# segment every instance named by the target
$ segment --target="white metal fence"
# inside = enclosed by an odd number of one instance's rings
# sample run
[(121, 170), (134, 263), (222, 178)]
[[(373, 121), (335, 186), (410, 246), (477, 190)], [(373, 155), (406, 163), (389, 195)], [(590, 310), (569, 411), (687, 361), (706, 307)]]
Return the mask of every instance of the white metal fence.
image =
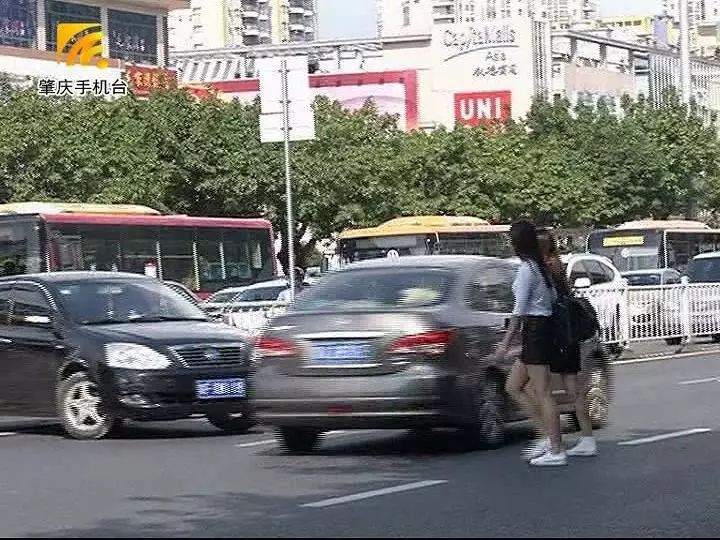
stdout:
[[(578, 290), (577, 295), (587, 298), (595, 308), (600, 322), (602, 340), (609, 344), (625, 344), (630, 342), (658, 340), (679, 341), (705, 336), (720, 336), (720, 284), (683, 284), (676, 285), (609, 288)], [(253, 336), (258, 334), (272, 318), (287, 311), (287, 302), (248, 302), (229, 304), (205, 304), (204, 308), (214, 317)]]

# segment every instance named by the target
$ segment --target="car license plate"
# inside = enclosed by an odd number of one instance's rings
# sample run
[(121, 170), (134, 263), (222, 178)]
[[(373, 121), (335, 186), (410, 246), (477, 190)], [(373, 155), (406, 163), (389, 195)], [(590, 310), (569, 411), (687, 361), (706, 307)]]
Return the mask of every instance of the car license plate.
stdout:
[(242, 398), (246, 397), (246, 383), (244, 379), (240, 378), (228, 378), (226, 379), (198, 380), (195, 382), (197, 397), (200, 399), (221, 399)]
[(371, 355), (371, 344), (367, 342), (327, 342), (321, 343), (313, 344), (312, 349), (311, 365), (332, 366), (340, 366), (362, 364), (366, 363)]

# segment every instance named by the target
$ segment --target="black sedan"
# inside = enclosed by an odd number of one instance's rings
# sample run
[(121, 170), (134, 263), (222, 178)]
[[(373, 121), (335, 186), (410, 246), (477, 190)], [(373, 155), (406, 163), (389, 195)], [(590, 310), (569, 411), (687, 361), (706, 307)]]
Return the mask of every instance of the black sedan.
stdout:
[[(504, 423), (524, 417), (504, 393), (504, 382), (512, 359), (498, 359), (493, 353), (505, 331), (513, 306), (512, 286), (518, 263), (499, 259), (470, 256), (425, 256), (358, 263), (328, 276), (297, 299), (287, 314), (277, 317), (258, 340), (255, 351), (254, 406), (261, 421), (277, 427), (286, 447), (291, 451), (310, 451), (315, 447), (323, 431), (337, 429), (459, 427), (466, 431), (470, 441), (493, 445), (501, 443)], [(610, 368), (599, 344), (594, 340), (583, 345), (583, 356), (591, 413), (595, 425), (606, 423), (609, 397)], [(563, 413), (573, 410), (566, 395), (559, 386), (557, 392)]]
[(236, 330), (209, 322), (201, 310), (179, 294), (156, 279), (134, 274), (95, 272), (60, 272), (0, 278), (0, 414), (27, 416), (58, 416), (69, 436), (82, 439), (102, 438), (124, 419), (147, 420), (175, 420), (202, 413), (217, 427), (232, 432), (245, 432), (255, 423), (247, 397), (251, 349)]

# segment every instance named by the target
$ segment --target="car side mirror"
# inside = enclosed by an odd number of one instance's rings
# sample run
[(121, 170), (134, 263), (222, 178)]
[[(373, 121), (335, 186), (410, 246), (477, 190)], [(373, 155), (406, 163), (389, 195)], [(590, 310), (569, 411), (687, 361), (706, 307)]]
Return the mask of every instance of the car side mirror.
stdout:
[(586, 277), (580, 277), (582, 278), (577, 278), (574, 283), (574, 288), (579, 289), (585, 289), (590, 287), (592, 283), (590, 279)]

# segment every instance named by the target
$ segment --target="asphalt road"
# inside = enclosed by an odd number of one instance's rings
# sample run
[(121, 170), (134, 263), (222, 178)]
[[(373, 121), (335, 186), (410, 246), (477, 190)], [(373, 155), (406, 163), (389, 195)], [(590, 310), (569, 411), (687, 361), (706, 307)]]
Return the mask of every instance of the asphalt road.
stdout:
[(62, 439), (56, 426), (42, 422), (0, 421), (0, 535), (28, 537), (187, 536), (251, 537), (290, 536), (344, 537), (414, 536), (423, 537), (484, 536), (650, 536), (707, 537), (720, 535), (720, 406), (720, 354), (692, 354), (687, 356), (617, 365), (613, 425), (599, 433), (600, 457), (573, 461), (566, 468), (532, 470), (518, 456), (529, 435), (526, 425), (511, 426), (508, 445), (493, 451), (467, 451), (456, 433), (441, 431), (418, 437), (403, 431), (331, 433), (316, 454), (300, 457), (285, 455), (269, 434), (260, 430), (244, 436), (223, 436), (202, 421), (133, 425), (117, 438), (90, 443)]

